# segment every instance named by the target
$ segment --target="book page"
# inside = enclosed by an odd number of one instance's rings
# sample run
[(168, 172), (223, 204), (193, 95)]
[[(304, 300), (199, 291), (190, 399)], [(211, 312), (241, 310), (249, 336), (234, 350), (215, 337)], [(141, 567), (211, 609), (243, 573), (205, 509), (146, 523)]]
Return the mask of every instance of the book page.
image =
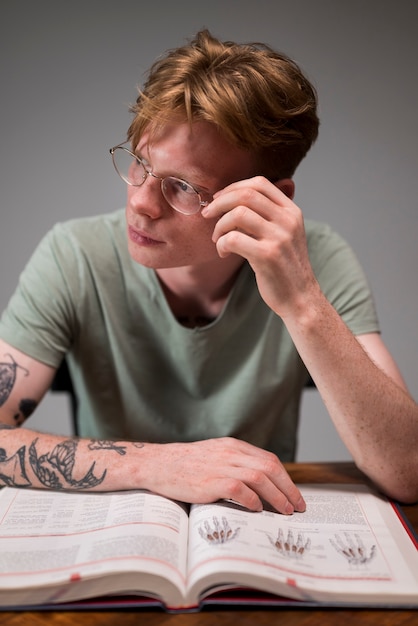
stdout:
[[(54, 602), (96, 594), (101, 596), (109, 585), (105, 581), (105, 575), (112, 572), (121, 591), (151, 592), (156, 578), (163, 575), (170, 582), (168, 591), (163, 586), (153, 590), (158, 593), (174, 593), (170, 587), (175, 587), (183, 594), (186, 574), (187, 532), (188, 519), (186, 509), (177, 503), (146, 492), (90, 493), (67, 493), (38, 490), (23, 490), (6, 488), (0, 494), (0, 601), (3, 605), (11, 597), (24, 597), (21, 590), (27, 587), (48, 586), (52, 588), (34, 596), (45, 602)], [(146, 573), (145, 577), (135, 578), (132, 573)], [(129, 572), (129, 576), (124, 578), (122, 572)], [(14, 596), (11, 590), (18, 590)]]
[(326, 600), (335, 597), (340, 601), (352, 598), (357, 601), (399, 594), (404, 598), (412, 598), (418, 604), (418, 552), (399, 521), (389, 502), (371, 493), (361, 485), (301, 485), (301, 489), (307, 504), (306, 512), (293, 514), (288, 516), (265, 510), (259, 513), (252, 513), (232, 504), (224, 503), (202, 506), (193, 506), (190, 514), (189, 581), (191, 597), (218, 583), (243, 585), (298, 599)]

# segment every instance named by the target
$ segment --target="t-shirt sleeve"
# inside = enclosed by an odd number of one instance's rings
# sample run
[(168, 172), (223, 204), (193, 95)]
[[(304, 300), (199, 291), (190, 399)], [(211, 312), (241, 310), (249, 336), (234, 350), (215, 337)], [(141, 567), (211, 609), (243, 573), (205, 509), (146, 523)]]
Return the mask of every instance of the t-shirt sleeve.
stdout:
[(74, 304), (77, 300), (77, 261), (74, 247), (68, 234), (62, 226), (58, 224), (43, 238), (27, 264), (21, 275), (16, 289), (0, 319), (0, 337), (11, 345), (32, 357), (54, 367), (58, 366), (63, 356), (70, 347), (76, 328), (76, 308)]
[[(96, 288), (89, 256), (88, 247), (82, 245), (79, 237), (73, 232), (74, 228), (65, 224), (58, 224), (44, 237), (21, 274), (17, 288), (0, 320), (0, 337), (11, 345), (32, 357), (54, 367), (58, 366), (64, 354), (69, 350), (81, 331), (79, 324), (80, 319), (89, 320), (91, 316), (89, 309), (89, 293)], [(315, 274), (325, 295), (355, 335), (380, 331), (372, 293), (365, 275), (354, 253), (344, 240), (327, 226), (307, 222), (306, 229), (309, 253)], [(104, 258), (100, 260), (100, 267), (105, 262)]]
[(308, 222), (306, 226), (309, 254), (315, 274), (324, 294), (340, 315), (353, 334), (357, 335), (374, 332), (380, 332), (379, 324), (373, 295), (367, 278), (355, 254), (352, 249), (343, 238), (326, 225), (314, 225)]

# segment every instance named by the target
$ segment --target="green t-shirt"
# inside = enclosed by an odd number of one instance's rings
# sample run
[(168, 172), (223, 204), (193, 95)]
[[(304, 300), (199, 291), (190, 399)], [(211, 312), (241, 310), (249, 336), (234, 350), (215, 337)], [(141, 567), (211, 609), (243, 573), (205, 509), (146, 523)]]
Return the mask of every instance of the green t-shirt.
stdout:
[[(41, 242), (21, 276), (18, 287), (0, 321), (0, 337), (29, 356), (56, 367), (66, 355), (79, 401), (79, 431), (81, 436), (158, 442), (189, 441), (225, 436), (234, 436), (275, 452), (284, 461), (293, 460), (295, 451), (300, 398), (308, 374), (280, 317), (271, 311), (259, 296), (253, 271), (245, 262), (221, 315), (209, 325), (192, 329), (182, 326), (174, 317), (166, 301), (154, 271), (135, 263), (128, 254), (124, 211), (57, 224)], [(372, 296), (362, 270), (348, 245), (327, 226), (307, 221), (306, 230), (311, 263), (323, 291), (355, 335), (379, 330)]]

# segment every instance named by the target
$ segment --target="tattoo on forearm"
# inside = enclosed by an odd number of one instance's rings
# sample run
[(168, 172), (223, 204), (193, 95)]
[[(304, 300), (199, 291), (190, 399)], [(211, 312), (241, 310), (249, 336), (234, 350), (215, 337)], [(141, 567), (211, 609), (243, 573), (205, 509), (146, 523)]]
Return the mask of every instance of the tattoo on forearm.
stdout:
[(117, 445), (116, 442), (109, 440), (92, 440), (88, 447), (91, 450), (112, 450), (116, 452), (122, 456), (126, 454), (126, 446)]
[[(37, 448), (38, 442), (38, 437), (29, 446), (28, 455), (30, 467), (41, 484), (49, 488), (58, 490), (71, 489), (81, 490), (90, 489), (102, 483), (107, 475), (107, 469), (99, 476), (94, 475), (95, 460), (86, 473), (79, 481), (73, 477), (77, 447), (79, 443), (77, 439), (68, 439), (56, 445), (51, 451), (40, 455)], [(26, 464), (27, 448), (24, 444), (17, 452), (8, 457), (5, 449), (0, 448), (0, 485), (15, 487), (31, 487), (32, 483), (26, 472)], [(91, 450), (113, 450), (123, 457), (127, 452), (127, 446), (118, 444), (117, 442), (105, 440), (91, 440), (87, 447)], [(10, 430), (16, 427), (6, 424), (0, 424), (0, 429)], [(132, 442), (133, 447), (142, 448), (145, 444), (141, 442)]]
[(85, 476), (77, 481), (73, 476), (73, 472), (78, 441), (72, 439), (67, 440), (55, 446), (51, 452), (39, 456), (36, 447), (38, 439), (35, 439), (30, 446), (29, 451), (29, 461), (33, 471), (41, 483), (46, 486), (55, 489), (66, 489), (70, 488), (79, 490), (92, 488), (102, 483), (106, 475), (107, 471), (106, 469), (101, 476), (94, 476), (95, 461), (93, 462)]
[(11, 354), (5, 354), (5, 356), (10, 358), (12, 362), (11, 363), (5, 362), (0, 362), (0, 407), (6, 402), (9, 397), (14, 385), (16, 378), (16, 372), (18, 368), (22, 369), (25, 373), (25, 376), (28, 376), (29, 372), (27, 369), (19, 365), (15, 360)]
[(25, 446), (22, 446), (15, 454), (8, 458), (6, 451), (2, 448), (0, 448), (0, 480), (4, 485), (14, 487), (28, 487), (32, 485), (25, 471)]

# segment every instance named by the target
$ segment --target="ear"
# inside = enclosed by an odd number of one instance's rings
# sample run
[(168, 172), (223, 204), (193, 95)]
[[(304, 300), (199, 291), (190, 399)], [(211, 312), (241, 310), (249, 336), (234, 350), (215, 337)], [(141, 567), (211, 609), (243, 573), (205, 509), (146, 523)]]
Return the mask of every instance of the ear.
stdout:
[(281, 179), (277, 181), (274, 182), (274, 185), (279, 189), (288, 197), (292, 200), (293, 200), (295, 193), (295, 184), (293, 180), (289, 178), (287, 179)]

